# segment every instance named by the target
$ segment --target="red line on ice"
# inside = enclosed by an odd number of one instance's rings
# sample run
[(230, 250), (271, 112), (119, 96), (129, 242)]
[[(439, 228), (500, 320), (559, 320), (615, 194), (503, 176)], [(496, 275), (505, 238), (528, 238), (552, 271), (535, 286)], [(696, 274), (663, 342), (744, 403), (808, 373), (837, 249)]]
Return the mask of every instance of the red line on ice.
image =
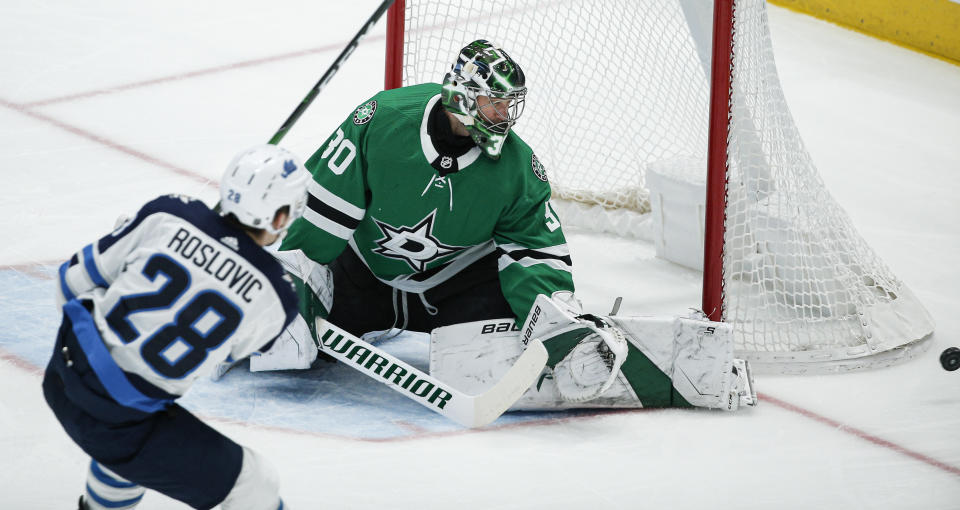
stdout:
[(34, 365), (28, 361), (12, 353), (7, 352), (2, 348), (0, 348), (0, 359), (8, 362), (14, 366), (34, 375), (42, 376), (44, 371), (43, 369)]
[(217, 186), (216, 182), (196, 172), (182, 168), (150, 155), (91, 132), (64, 122), (33, 110), (23, 105), (0, 99), (0, 105), (11, 109), (45, 123), (49, 124), (96, 143), (140, 160), (202, 183)]
[[(125, 91), (155, 85), (178, 81), (240, 69), (258, 66), (295, 58), (322, 53), (334, 50), (340, 49), (345, 45), (337, 43), (329, 45), (243, 61), (156, 78), (61, 96), (22, 104), (24, 107), (31, 108), (66, 102)], [(383, 35), (369, 38), (372, 39), (384, 39)]]
[(945, 463), (923, 454), (911, 450), (890, 441), (880, 438), (860, 429), (851, 426), (781, 400), (766, 394), (759, 395), (761, 403), (768, 403), (829, 426), (837, 430), (854, 436), (869, 442), (877, 446), (894, 451), (949, 473), (960, 476), (960, 468)]

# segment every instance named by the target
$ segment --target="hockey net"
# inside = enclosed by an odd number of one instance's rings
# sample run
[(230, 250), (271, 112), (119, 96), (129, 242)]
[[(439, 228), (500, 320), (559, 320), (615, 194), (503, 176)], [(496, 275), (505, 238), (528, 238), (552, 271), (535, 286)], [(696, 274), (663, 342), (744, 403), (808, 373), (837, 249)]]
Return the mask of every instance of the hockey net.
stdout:
[[(390, 23), (387, 79), (395, 86), (439, 81), (462, 45), (481, 37), (501, 45), (524, 69), (530, 91), (523, 119), (515, 128), (545, 163), (564, 223), (643, 238), (651, 207), (647, 178), (651, 171), (670, 171), (702, 183), (707, 175), (714, 3), (709, 0), (580, 0), (547, 2), (530, 0), (397, 0)], [(721, 194), (723, 228), (715, 234), (722, 242), (721, 270), (705, 275), (722, 289), (721, 303), (713, 306), (734, 326), (738, 354), (762, 370), (789, 373), (836, 371), (890, 364), (921, 352), (934, 326), (928, 313), (859, 235), (846, 214), (828, 192), (802, 142), (779, 85), (763, 0), (722, 0), (732, 7), (731, 35), (729, 105), (721, 168), (727, 188), (709, 191)]]

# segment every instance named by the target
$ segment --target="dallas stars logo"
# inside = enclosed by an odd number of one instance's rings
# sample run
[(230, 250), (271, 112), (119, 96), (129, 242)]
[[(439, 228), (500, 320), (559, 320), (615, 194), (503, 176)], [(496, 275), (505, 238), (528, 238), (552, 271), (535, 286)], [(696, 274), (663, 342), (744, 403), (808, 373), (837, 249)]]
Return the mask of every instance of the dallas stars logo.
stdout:
[(533, 172), (537, 178), (542, 181), (547, 182), (547, 176), (546, 171), (544, 167), (535, 155), (532, 155), (531, 163)]
[(377, 109), (377, 100), (372, 100), (357, 108), (354, 114), (353, 119), (354, 123), (358, 125), (365, 124), (371, 120)]
[(465, 247), (445, 245), (433, 235), (436, 208), (431, 213), (412, 227), (395, 227), (374, 219), (374, 221), (384, 235), (384, 237), (374, 242), (379, 246), (372, 251), (385, 257), (404, 261), (417, 272), (422, 272), (429, 263), (442, 257), (458, 251)]

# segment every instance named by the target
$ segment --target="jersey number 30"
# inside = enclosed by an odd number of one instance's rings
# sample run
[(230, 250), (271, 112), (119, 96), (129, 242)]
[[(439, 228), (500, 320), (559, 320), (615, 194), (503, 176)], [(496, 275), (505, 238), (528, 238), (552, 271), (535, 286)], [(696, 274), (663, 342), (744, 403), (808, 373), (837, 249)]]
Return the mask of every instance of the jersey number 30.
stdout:
[[(178, 310), (173, 321), (163, 325), (144, 341), (140, 350), (144, 361), (159, 374), (172, 379), (182, 378), (194, 370), (206, 360), (209, 351), (218, 347), (232, 335), (240, 323), (242, 312), (232, 303), (216, 291), (207, 290), (197, 294)], [(168, 255), (156, 254), (151, 257), (144, 266), (142, 274), (153, 282), (162, 273), (167, 279), (160, 288), (148, 293), (127, 295), (121, 298), (106, 316), (106, 321), (115, 333), (127, 344), (140, 338), (140, 333), (128, 319), (130, 315), (139, 312), (163, 310), (172, 306), (191, 284), (190, 273)], [(216, 319), (202, 331), (197, 329), (198, 323), (212, 313)]]
[(356, 156), (356, 147), (349, 139), (345, 138), (345, 134), (342, 129), (338, 128), (335, 137), (328, 144), (324, 151), (321, 155), (321, 159), (325, 159), (333, 153), (328, 162), (328, 167), (335, 175), (340, 175), (345, 171)]

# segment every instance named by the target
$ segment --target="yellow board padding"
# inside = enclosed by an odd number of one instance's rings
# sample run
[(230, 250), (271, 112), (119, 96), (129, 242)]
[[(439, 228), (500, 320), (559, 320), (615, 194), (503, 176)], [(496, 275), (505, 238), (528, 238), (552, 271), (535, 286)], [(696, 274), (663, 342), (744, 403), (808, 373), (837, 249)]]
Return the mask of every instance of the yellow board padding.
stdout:
[(856, 30), (927, 54), (960, 65), (960, 1), (954, 0), (768, 0), (769, 3), (797, 11), (852, 28)]

